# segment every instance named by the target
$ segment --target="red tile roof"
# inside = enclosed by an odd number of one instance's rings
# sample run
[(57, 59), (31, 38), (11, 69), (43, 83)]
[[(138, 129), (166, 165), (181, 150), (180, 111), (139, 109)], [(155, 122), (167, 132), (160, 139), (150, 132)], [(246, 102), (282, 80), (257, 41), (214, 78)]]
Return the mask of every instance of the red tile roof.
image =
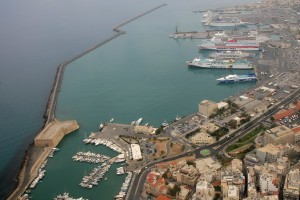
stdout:
[(272, 117), (274, 117), (274, 119), (278, 120), (291, 115), (295, 113), (296, 112), (292, 109), (288, 110), (287, 110), (280, 113), (276, 114)]
[(160, 195), (155, 199), (158, 200), (172, 200), (166, 196), (162, 195)]
[(291, 130), (296, 133), (296, 132), (300, 132), (300, 126), (296, 127), (291, 129)]

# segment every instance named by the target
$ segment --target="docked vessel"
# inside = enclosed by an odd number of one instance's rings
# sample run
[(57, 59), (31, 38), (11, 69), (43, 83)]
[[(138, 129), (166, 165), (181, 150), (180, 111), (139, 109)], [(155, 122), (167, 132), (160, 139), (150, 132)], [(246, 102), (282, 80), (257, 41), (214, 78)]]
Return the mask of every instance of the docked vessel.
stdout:
[(231, 51), (230, 50), (226, 51), (214, 52), (209, 55), (209, 57), (217, 59), (241, 59), (250, 57), (254, 57), (256, 55), (253, 53), (251, 53), (239, 51)]
[(204, 50), (204, 49), (213, 50), (223, 50), (221, 51), (228, 50), (234, 51), (239, 50), (260, 50), (260, 46), (259, 43), (255, 42), (249, 42), (233, 40), (224, 41), (220, 38), (213, 37), (211, 40), (207, 40), (205, 41), (200, 45), (198, 45), (199, 49)]
[(208, 59), (204, 59), (196, 58), (192, 61), (187, 61), (188, 68), (189, 67), (210, 68), (223, 69), (252, 69), (253, 67), (252, 62), (249, 61), (244, 59), (245, 60), (224, 60)]
[(99, 130), (101, 131), (103, 129), (104, 125), (102, 122), (101, 122), (99, 126)]
[(201, 20), (202, 23), (207, 23), (212, 20), (215, 15), (214, 13), (208, 10), (209, 11), (204, 12), (203, 16)]
[(209, 22), (208, 23), (209, 26), (222, 27), (231, 27), (240, 26), (244, 25), (244, 26), (248, 24), (247, 22), (244, 22), (237, 18), (224, 18), (221, 16), (219, 17), (214, 19)]
[(262, 43), (270, 40), (270, 37), (260, 34), (257, 31), (241, 32), (238, 34), (233, 34), (229, 35), (227, 34), (223, 31), (224, 32), (219, 32), (214, 35), (214, 39), (216, 42), (216, 38), (220, 40), (218, 41), (227, 41), (234, 40), (240, 42), (253, 42)]
[(142, 123), (143, 118), (139, 118), (135, 123), (135, 125), (140, 125), (141, 121)]
[(239, 82), (256, 81), (257, 79), (257, 78), (255, 74), (256, 73), (250, 73), (245, 75), (239, 75), (235, 74), (233, 75), (229, 75), (218, 79), (216, 80), (220, 82), (221, 83), (230, 83)]

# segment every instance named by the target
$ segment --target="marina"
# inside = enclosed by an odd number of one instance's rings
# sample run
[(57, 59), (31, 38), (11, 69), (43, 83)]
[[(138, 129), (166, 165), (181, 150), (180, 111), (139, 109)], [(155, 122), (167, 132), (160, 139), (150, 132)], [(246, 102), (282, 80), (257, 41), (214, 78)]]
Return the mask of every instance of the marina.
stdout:
[(115, 197), (115, 199), (120, 200), (121, 200), (125, 199), (130, 183), (131, 180), (133, 175), (132, 172), (128, 172), (128, 174), (126, 178), (125, 177), (125, 182), (123, 183), (120, 191)]
[(83, 162), (94, 163), (101, 163), (106, 161), (110, 159), (110, 158), (111, 157), (100, 154), (93, 153), (89, 151), (87, 152), (76, 152), (78, 153), (71, 158), (75, 161)]
[(54, 196), (54, 200), (89, 200), (84, 198), (83, 197), (75, 198), (69, 196), (69, 193), (65, 192), (62, 194), (60, 194), (55, 197)]
[(90, 189), (94, 186), (98, 185), (100, 181), (100, 179), (103, 179), (105, 174), (109, 169), (111, 165), (106, 163), (102, 163), (104, 164), (100, 165), (92, 170), (92, 172), (88, 175), (83, 177), (81, 183), (79, 184), (81, 187)]

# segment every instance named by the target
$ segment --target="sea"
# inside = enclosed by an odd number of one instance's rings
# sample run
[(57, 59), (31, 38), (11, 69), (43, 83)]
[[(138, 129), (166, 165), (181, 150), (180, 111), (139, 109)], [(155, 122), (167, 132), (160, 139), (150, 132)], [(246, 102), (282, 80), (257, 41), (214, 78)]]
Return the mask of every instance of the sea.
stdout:
[(208, 30), (200, 22), (203, 13), (194, 11), (237, 5), (256, 1), (232, 0), (215, 1), (195, 0), (184, 1), (180, 0), (155, 1), (137, 0), (116, 0), (110, 1), (90, 0), (86, 1), (74, 0), (47, 0), (43, 1), (33, 0), (0, 1), (0, 122), (0, 199), (5, 199), (12, 189), (26, 149), (43, 126), (44, 122), (43, 116), (54, 79), (57, 65), (113, 35), (112, 27), (155, 7), (163, 3), (167, 5), (136, 20), (122, 27), (126, 33), (75, 61), (66, 67), (55, 116), (60, 120), (71, 119), (77, 120), (81, 128), (65, 137), (58, 146), (60, 150), (48, 161), (46, 176), (30, 194), (33, 199), (52, 199), (57, 195), (67, 191), (73, 197), (82, 197), (90, 199), (112, 199), (119, 191), (125, 176), (115, 176), (115, 168), (120, 165), (114, 164), (106, 175), (107, 179), (89, 191), (78, 186), (83, 176), (88, 174), (95, 166), (91, 164), (75, 163), (71, 158), (76, 152), (89, 150), (111, 156), (118, 154), (104, 147), (86, 145), (81, 141), (92, 132), (97, 130), (100, 123), (115, 117), (115, 122), (127, 124), (141, 117), (147, 122), (157, 127), (165, 120), (171, 121), (178, 115), (184, 116), (196, 112), (198, 103), (202, 100), (207, 99), (218, 101), (245, 90), (255, 83), (219, 85), (215, 79), (233, 73), (246, 73), (248, 72), (205, 69), (188, 69), (185, 62), (196, 57), (207, 57), (209, 52), (199, 52), (197, 46), (202, 40), (180, 39), (176, 40), (168, 37), (176, 28), (180, 31), (199, 31)]

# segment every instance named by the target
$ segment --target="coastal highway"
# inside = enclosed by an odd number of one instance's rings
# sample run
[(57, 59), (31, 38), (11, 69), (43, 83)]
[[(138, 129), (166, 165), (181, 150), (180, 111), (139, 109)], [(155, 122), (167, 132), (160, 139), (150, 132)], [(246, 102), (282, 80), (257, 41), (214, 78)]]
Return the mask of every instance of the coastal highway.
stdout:
[[(197, 159), (206, 157), (199, 153), (202, 149), (207, 149), (211, 151), (211, 156), (213, 156), (220, 152), (228, 145), (232, 143), (245, 135), (258, 126), (262, 122), (268, 119), (277, 112), (278, 112), (281, 106), (287, 105), (296, 100), (300, 98), (300, 88), (280, 102), (272, 106), (268, 111), (264, 113), (260, 116), (252, 120), (245, 125), (241, 127), (231, 134), (231, 136), (225, 138), (215, 143), (210, 145), (197, 148), (192, 151), (188, 152), (172, 157), (168, 158), (158, 161), (150, 163), (146, 165), (141, 169), (141, 173), (139, 175), (135, 175), (132, 181), (125, 200), (139, 200), (141, 196), (143, 188), (144, 183), (146, 179), (148, 173), (156, 164), (169, 161), (174, 160), (185, 157), (193, 153), (194, 153)], [(213, 149), (213, 147), (217, 147), (217, 149)]]

